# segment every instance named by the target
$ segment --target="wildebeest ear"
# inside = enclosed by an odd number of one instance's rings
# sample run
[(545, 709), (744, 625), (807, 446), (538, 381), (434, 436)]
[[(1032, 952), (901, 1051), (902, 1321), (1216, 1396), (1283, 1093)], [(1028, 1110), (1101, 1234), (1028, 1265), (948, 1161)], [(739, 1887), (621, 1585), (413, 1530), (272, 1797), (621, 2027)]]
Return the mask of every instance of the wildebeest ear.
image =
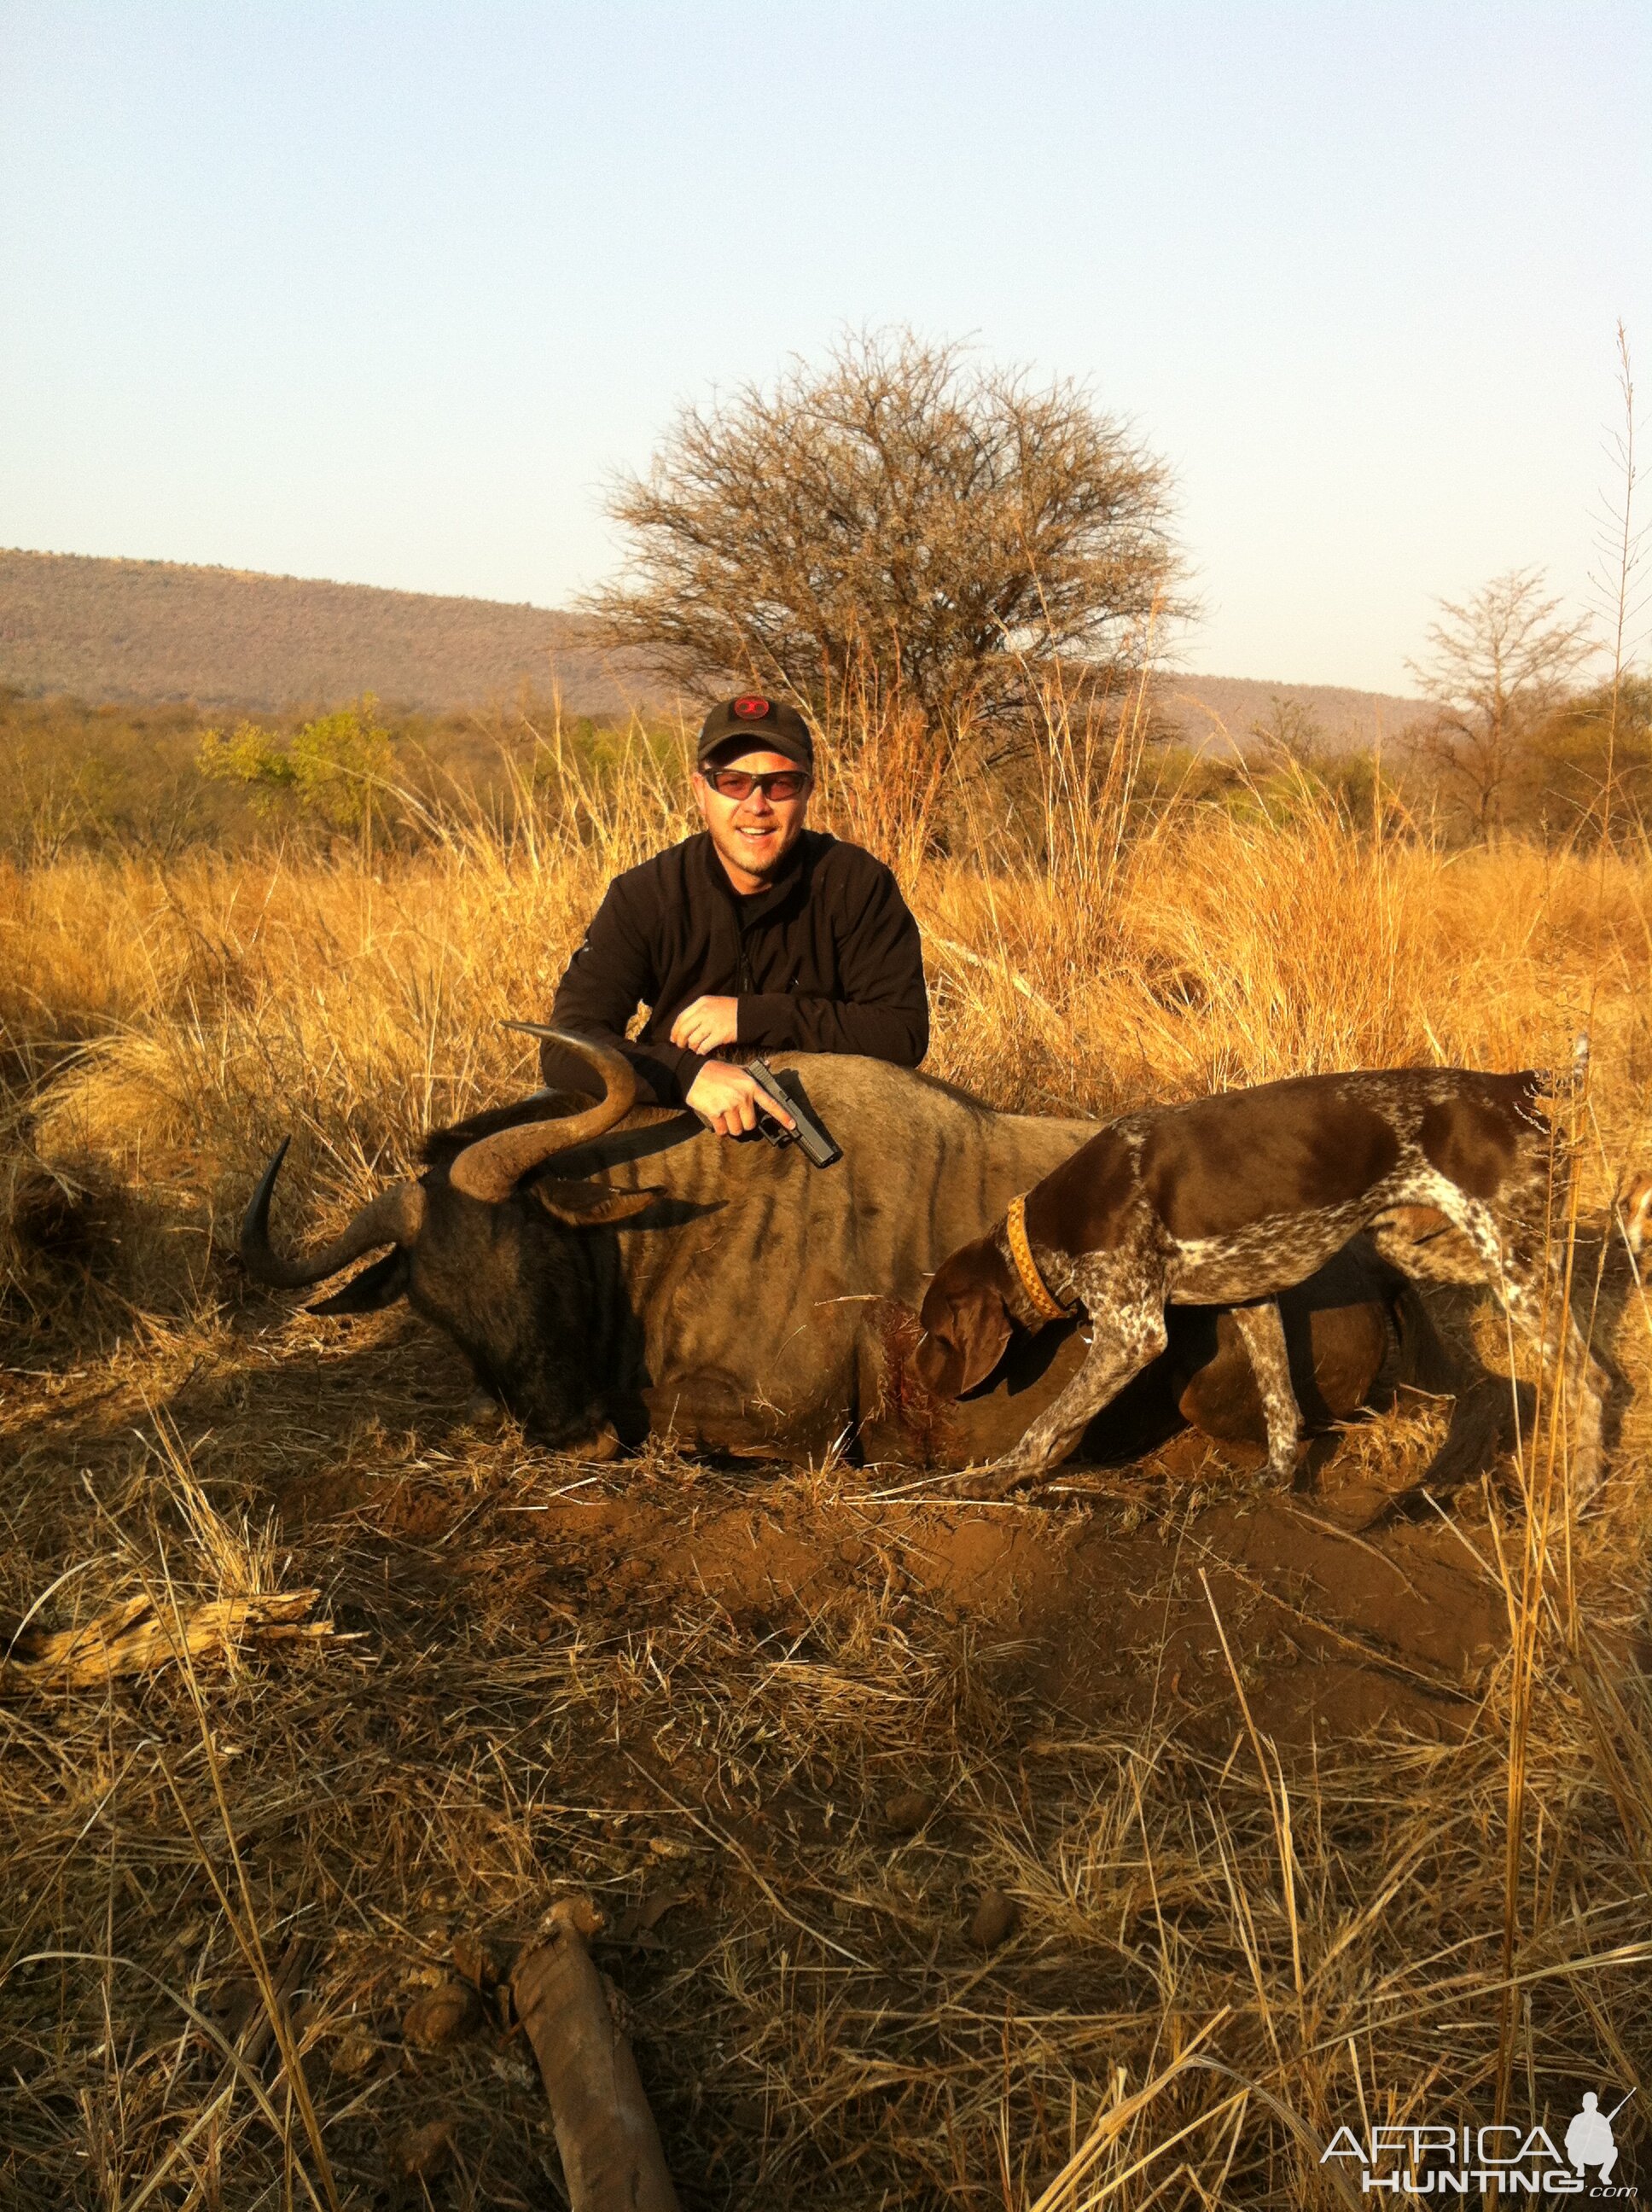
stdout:
[(922, 1316), (926, 1334), (916, 1350), (915, 1361), (919, 1377), (937, 1396), (960, 1398), (987, 1377), (996, 1367), (1011, 1337), (1011, 1322), (1001, 1296), (988, 1282), (968, 1281), (947, 1285), (938, 1296), (933, 1290), (925, 1300)]
[(532, 1186), (535, 1196), (555, 1218), (572, 1226), (596, 1226), (626, 1219), (645, 1210), (664, 1191), (657, 1186), (632, 1190), (616, 1189), (596, 1182), (552, 1178)]
[(405, 1294), (410, 1277), (407, 1255), (398, 1246), (369, 1266), (337, 1291), (307, 1308), (309, 1312), (326, 1316), (343, 1316), (379, 1310), (391, 1305)]

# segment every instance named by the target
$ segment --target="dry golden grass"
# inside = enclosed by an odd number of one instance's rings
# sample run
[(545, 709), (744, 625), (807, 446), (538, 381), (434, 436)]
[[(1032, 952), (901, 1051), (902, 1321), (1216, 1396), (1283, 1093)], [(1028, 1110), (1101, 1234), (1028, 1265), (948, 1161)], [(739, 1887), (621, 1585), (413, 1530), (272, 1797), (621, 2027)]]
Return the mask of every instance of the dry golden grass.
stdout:
[[(1293, 1754), (1243, 1723), (1264, 1662), (1221, 1604), (1235, 1674), (1200, 1717), (1165, 1693), (1145, 1728), (1053, 1706), (1025, 1648), (926, 1582), (916, 1543), (846, 1470), (730, 1476), (658, 1453), (603, 1478), (461, 1425), (462, 1384), (396, 1316), (344, 1330), (247, 1297), (222, 1252), (256, 1162), (296, 1129), (307, 1226), (334, 1219), (410, 1159), (426, 1127), (529, 1085), (528, 1052), (499, 1023), (539, 1012), (609, 874), (685, 828), (678, 790), (641, 765), (617, 799), (446, 823), (413, 859), (65, 860), (0, 880), (0, 1036), (5, 1093), (6, 1608), (67, 1626), (144, 1590), (180, 1601), (320, 1583), (337, 1632), (313, 1647), (0, 1705), (0, 1804), (11, 1876), (0, 1903), (0, 2191), (17, 2203), (146, 2204), (552, 2202), (556, 2160), (520, 2045), (491, 2036), (428, 2057), (398, 2040), (400, 2010), (466, 1928), (519, 1940), (571, 1884), (623, 1911), (681, 1900), (610, 1954), (688, 2204), (1088, 2208), (1333, 2203), (1315, 2146), (1345, 2120), (1568, 2118), (1583, 2087), (1628, 2088), (1647, 2064), (1652, 1715), (1644, 1678), (1649, 1327), (1631, 1297), (1613, 1347), (1634, 1390), (1604, 1514), (1573, 1528), (1546, 1500), (1544, 1448), (1465, 1531), (1519, 1632), (1478, 1680), (1461, 1741), (1407, 1727)], [(1455, 855), (1363, 830), (1307, 788), (1283, 820), (1163, 807), (1117, 826), (1144, 763), (1065, 749), (1038, 818), (1006, 837), (986, 815), (938, 860), (876, 783), (837, 787), (835, 816), (896, 854), (927, 936), (937, 1018), (932, 1068), (1011, 1105), (1097, 1110), (1302, 1070), (1417, 1060), (1564, 1064), (1587, 1022), (1595, 1069), (1580, 1152), (1582, 1214), (1599, 1218), (1620, 1163), (1647, 1150), (1652, 881), (1643, 862), (1509, 848)], [(747, 1516), (754, 1553), (838, 1560), (805, 1607), (639, 1589), (604, 1514), (667, 1528)], [(1102, 1528), (1196, 1544), (1198, 1493), (1173, 1483), (1056, 1510)], [(433, 2116), (452, 2122), (450, 2158), (426, 2183), (392, 2181), (386, 2146)], [(1396, 1415), (1350, 1439), (1361, 1462), (1421, 1462), (1427, 1424)], [(984, 1884), (1019, 1905), (1017, 1936), (983, 1958), (962, 1932)], [(884, 1808), (915, 1780), (938, 1808), (916, 1834), (894, 1834)], [(259, 2042), (258, 1996), (281, 1987), (276, 2033)]]

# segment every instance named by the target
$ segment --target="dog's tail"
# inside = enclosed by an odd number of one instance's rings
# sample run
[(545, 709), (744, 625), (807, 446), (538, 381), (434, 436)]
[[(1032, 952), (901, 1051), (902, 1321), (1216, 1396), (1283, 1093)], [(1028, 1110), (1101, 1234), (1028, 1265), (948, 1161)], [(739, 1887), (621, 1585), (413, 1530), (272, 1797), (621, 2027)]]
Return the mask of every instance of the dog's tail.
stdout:
[(1590, 1066), (1590, 1039), (1588, 1031), (1580, 1031), (1575, 1040), (1570, 1068), (1552, 1077), (1551, 1088), (1555, 1096), (1569, 1099), (1582, 1096), (1588, 1085)]
[(1582, 1098), (1588, 1088), (1590, 1069), (1590, 1039), (1588, 1031), (1580, 1031), (1575, 1041), (1570, 1065), (1564, 1069), (1545, 1068), (1533, 1070), (1527, 1079), (1534, 1103), (1571, 1103)]

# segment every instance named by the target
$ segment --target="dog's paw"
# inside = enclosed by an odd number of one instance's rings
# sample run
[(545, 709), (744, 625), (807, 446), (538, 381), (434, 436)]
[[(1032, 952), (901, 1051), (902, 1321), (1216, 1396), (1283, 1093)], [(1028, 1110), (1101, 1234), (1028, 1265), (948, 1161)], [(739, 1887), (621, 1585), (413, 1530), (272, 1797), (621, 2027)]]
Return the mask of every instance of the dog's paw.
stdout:
[(1011, 1456), (973, 1470), (970, 1495), (993, 1500), (1005, 1499), (1037, 1486), (1051, 1471), (1044, 1462)]

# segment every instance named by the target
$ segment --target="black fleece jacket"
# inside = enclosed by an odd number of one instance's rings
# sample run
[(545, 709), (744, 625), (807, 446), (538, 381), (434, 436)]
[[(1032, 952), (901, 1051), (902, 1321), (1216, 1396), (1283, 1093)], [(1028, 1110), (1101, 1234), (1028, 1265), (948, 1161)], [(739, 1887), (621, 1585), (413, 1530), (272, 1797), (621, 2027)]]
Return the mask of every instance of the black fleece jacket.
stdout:
[[(669, 1042), (677, 1013), (702, 994), (738, 998), (738, 1039), (726, 1056), (741, 1057), (780, 1048), (859, 1054), (915, 1067), (928, 1048), (928, 1013), (918, 927), (889, 869), (863, 849), (820, 832), (804, 832), (774, 884), (750, 897), (735, 892), (706, 832), (695, 835), (614, 879), (556, 994), (551, 1024), (617, 1047), (635, 1065), (644, 1095), (662, 1104), (683, 1103), (705, 1060)], [(650, 1010), (640, 1038), (629, 1043), (624, 1034), (640, 1003)]]

